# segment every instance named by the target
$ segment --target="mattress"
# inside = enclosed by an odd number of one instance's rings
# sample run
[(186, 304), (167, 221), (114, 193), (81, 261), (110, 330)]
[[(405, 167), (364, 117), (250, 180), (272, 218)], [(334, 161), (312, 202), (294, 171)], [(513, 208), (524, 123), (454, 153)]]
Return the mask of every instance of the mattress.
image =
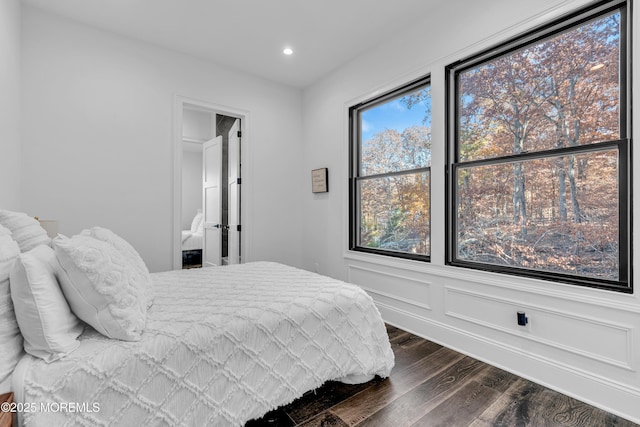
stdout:
[(87, 326), (82, 336), (80, 348), (63, 359), (48, 364), (29, 355), (22, 358), (12, 378), (17, 401), (34, 410), (18, 414), (22, 426), (90, 425), (95, 426), (143, 425), (216, 426), (239, 426), (318, 387), (328, 380), (363, 382), (375, 376), (387, 377), (395, 362), (381, 317), (371, 298), (359, 287), (316, 274), (275, 263), (260, 262), (231, 266), (153, 273), (154, 304), (149, 310), (146, 330), (140, 343), (107, 339)]
[(195, 250), (201, 250), (203, 246), (203, 236), (202, 232), (198, 233), (194, 233), (190, 231), (182, 230), (182, 251)]

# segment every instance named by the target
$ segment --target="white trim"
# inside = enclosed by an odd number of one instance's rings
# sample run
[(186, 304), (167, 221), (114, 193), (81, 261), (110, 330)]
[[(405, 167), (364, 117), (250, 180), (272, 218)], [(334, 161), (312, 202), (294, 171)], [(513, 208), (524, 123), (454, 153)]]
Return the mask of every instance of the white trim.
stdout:
[(182, 137), (182, 141), (186, 143), (200, 144), (201, 145), (205, 143), (207, 141), (204, 139), (200, 138), (186, 137)]
[(241, 238), (241, 262), (247, 262), (252, 260), (253, 239), (251, 233), (251, 224), (253, 224), (253, 192), (252, 187), (253, 151), (250, 142), (251, 135), (250, 130), (251, 120), (249, 111), (186, 97), (179, 95), (174, 95), (173, 128), (173, 191), (172, 195), (173, 211), (173, 236), (172, 259), (173, 269), (180, 269), (182, 264), (181, 251), (181, 222), (182, 200), (182, 146), (183, 138), (182, 131), (183, 109), (199, 109), (241, 119), (242, 143), (241, 154), (242, 174), (241, 207), (242, 205), (241, 220), (242, 229)]

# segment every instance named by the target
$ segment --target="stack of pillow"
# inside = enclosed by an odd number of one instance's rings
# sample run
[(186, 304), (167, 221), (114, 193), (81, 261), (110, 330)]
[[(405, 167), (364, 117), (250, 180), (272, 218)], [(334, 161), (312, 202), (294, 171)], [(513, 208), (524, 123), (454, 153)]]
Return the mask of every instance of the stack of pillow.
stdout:
[(106, 337), (129, 341), (139, 341), (145, 327), (147, 310), (152, 304), (151, 279), (147, 268), (140, 256), (130, 244), (106, 228), (94, 227), (70, 238), (61, 235), (51, 240), (37, 220), (23, 213), (0, 210), (0, 393), (8, 391), (10, 376), (23, 351), (50, 362), (69, 354), (79, 346), (78, 338), (87, 323)]
[(194, 217), (190, 228), (191, 233), (202, 233), (204, 225), (204, 217), (202, 211), (199, 209), (197, 213)]

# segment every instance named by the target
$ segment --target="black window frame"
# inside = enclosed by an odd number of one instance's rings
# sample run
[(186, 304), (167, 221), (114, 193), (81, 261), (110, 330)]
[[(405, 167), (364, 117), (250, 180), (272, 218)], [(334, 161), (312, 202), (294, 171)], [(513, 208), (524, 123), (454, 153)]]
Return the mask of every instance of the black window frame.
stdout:
[[(353, 251), (426, 262), (431, 262), (431, 250), (429, 250), (429, 254), (415, 254), (407, 252), (388, 250), (359, 245), (360, 221), (360, 210), (358, 194), (358, 183), (363, 180), (393, 176), (399, 176), (414, 173), (429, 173), (429, 186), (431, 190), (431, 166), (367, 176), (360, 176), (361, 143), (360, 112), (415, 91), (420, 87), (427, 86), (431, 87), (431, 75), (425, 75), (404, 85), (388, 91), (382, 94), (349, 107), (349, 250)], [(431, 216), (431, 194), (429, 194), (429, 219)], [(429, 242), (429, 247), (431, 248), (431, 219), (430, 218)]]
[[(631, 53), (632, 29), (631, 3), (626, 0), (614, 0), (601, 2), (573, 12), (476, 54), (448, 65), (445, 69), (446, 99), (446, 129), (446, 199), (445, 226), (447, 235), (445, 245), (445, 264), (451, 266), (544, 280), (566, 284), (603, 289), (625, 293), (633, 293), (632, 220), (632, 138), (631, 115), (631, 75), (632, 57)], [(483, 164), (487, 165), (547, 157), (559, 154), (577, 154), (617, 147), (619, 155), (618, 177), (619, 223), (619, 277), (617, 281), (559, 273), (457, 259), (457, 214), (456, 210), (457, 168)], [(616, 10), (620, 11), (620, 118), (620, 139), (573, 147), (503, 156), (484, 160), (459, 161), (458, 113), (458, 76), (461, 72), (488, 62), (512, 52)]]

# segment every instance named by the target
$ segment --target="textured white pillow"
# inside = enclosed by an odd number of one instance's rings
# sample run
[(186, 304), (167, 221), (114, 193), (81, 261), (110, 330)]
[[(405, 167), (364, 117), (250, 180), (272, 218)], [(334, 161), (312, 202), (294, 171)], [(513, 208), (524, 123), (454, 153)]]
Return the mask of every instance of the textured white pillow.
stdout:
[(63, 292), (73, 312), (80, 318), (92, 326), (99, 332), (108, 337), (129, 341), (139, 341), (146, 323), (146, 309), (145, 282), (137, 269), (133, 268), (126, 256), (109, 244), (87, 235), (77, 235), (70, 238), (60, 235), (52, 241), (59, 264), (58, 278)]
[(36, 219), (24, 213), (10, 211), (0, 209), (0, 225), (4, 226), (12, 233), (12, 237), (19, 245), (21, 252), (26, 252), (42, 244), (51, 246), (51, 239)]
[(200, 231), (200, 230), (203, 226), (204, 219), (203, 214), (202, 212), (198, 212), (193, 219), (192, 222), (190, 230), (192, 233), (196, 233)]
[(11, 270), (15, 261), (18, 257), (20, 253), (20, 249), (18, 245), (11, 237), (11, 233), (4, 227), (0, 224), (0, 394), (5, 393), (10, 391), (10, 377), (16, 365), (24, 353), (23, 348), (23, 339), (15, 316), (13, 304), (11, 299), (9, 278)]
[(15, 309), (16, 316), (24, 341), (24, 348), (26, 352), (49, 362), (56, 360), (75, 350), (79, 345), (77, 338), (83, 331), (84, 326), (71, 311), (58, 284), (55, 275), (57, 262), (55, 254), (51, 246), (41, 245), (32, 250), (21, 254), (14, 264), (10, 276), (11, 296)]
[(148, 269), (142, 258), (132, 245), (112, 231), (102, 227), (93, 227), (89, 229), (84, 230), (79, 234), (83, 235), (90, 236), (96, 239), (107, 243), (120, 252), (127, 258), (131, 265), (139, 274), (140, 285), (144, 290), (144, 296), (146, 299), (146, 304), (147, 308), (151, 307), (153, 300), (151, 276)]

